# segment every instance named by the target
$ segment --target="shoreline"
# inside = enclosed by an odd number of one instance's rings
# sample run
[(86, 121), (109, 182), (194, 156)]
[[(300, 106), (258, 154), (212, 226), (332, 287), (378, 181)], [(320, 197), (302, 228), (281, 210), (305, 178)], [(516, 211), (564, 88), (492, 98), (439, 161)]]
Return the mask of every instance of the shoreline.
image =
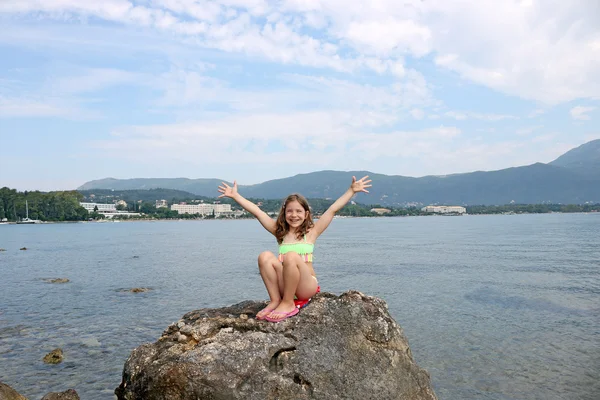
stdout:
[[(80, 224), (87, 223), (94, 224), (130, 222), (147, 222), (170, 221), (176, 222), (187, 221), (226, 221), (253, 220), (256, 218), (248, 217), (246, 218), (159, 218), (105, 219), (90, 221), (44, 221), (33, 224), (20, 224), (14, 221), (0, 222), (0, 225), (38, 225), (61, 224)], [(600, 211), (585, 211), (565, 212), (549, 211), (551, 212), (537, 213), (532, 212), (488, 213), (464, 214), (447, 214), (449, 215), (437, 214), (407, 215), (387, 215), (365, 216), (340, 216), (336, 215), (334, 219), (359, 219), (382, 218), (399, 218), (422, 217), (468, 217), (501, 215), (506, 216), (531, 215), (564, 214), (575, 214), (600, 215)], [(313, 219), (318, 220), (318, 218)]]

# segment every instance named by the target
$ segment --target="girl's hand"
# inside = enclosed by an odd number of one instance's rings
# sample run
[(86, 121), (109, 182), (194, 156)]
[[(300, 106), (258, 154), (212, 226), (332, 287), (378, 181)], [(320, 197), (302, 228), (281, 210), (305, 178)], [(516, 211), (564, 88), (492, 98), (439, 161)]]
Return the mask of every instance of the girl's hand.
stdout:
[(361, 192), (370, 193), (365, 189), (370, 187), (373, 186), (369, 183), (373, 182), (367, 178), (369, 177), (367, 175), (359, 180), (355, 180), (357, 179), (354, 175), (352, 178), (351, 190), (355, 193)]
[(222, 181), (222, 185), (218, 187), (218, 191), (223, 194), (221, 194), (218, 198), (226, 197), (233, 198), (237, 193), (237, 184), (235, 180), (234, 179), (233, 187), (229, 186), (227, 183), (223, 182)]

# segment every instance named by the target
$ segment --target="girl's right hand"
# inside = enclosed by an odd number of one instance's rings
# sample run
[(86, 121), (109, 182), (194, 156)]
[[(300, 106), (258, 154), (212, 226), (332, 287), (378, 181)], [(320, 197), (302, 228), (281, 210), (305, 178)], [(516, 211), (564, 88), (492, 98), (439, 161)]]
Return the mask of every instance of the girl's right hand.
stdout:
[(227, 183), (223, 182), (222, 181), (222, 185), (218, 187), (218, 191), (223, 194), (217, 197), (219, 198), (226, 197), (233, 198), (237, 193), (237, 183), (234, 179), (233, 186), (233, 187), (229, 186)]

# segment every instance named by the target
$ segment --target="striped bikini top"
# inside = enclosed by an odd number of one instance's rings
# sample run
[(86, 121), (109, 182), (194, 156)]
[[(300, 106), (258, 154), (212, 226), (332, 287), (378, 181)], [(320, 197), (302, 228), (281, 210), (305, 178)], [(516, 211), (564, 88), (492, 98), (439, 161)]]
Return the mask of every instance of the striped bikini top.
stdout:
[(314, 244), (306, 242), (306, 235), (304, 235), (304, 242), (288, 243), (282, 242), (279, 246), (279, 256), (278, 258), (280, 262), (283, 262), (283, 255), (289, 252), (295, 252), (300, 255), (305, 262), (313, 262), (313, 258)]

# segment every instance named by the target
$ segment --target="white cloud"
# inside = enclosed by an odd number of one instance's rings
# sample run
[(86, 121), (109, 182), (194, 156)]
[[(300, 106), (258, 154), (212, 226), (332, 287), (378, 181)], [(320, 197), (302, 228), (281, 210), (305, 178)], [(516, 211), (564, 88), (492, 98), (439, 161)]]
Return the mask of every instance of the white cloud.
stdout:
[[(114, 131), (111, 139), (95, 141), (88, 143), (99, 157), (107, 156), (116, 157), (124, 162), (135, 161), (138, 169), (144, 165), (168, 164), (176, 160), (178, 164), (202, 171), (203, 176), (223, 176), (224, 171), (236, 171), (237, 178), (245, 182), (255, 182), (257, 178), (246, 172), (246, 165), (252, 165), (252, 170), (267, 170), (276, 166), (280, 174), (287, 174), (288, 170), (297, 171), (300, 166), (311, 171), (319, 169), (362, 169), (364, 165), (393, 160), (412, 169), (401, 173), (419, 173), (415, 167), (406, 162), (419, 158), (437, 158), (445, 149), (458, 143), (455, 139), (462, 134), (458, 128), (442, 126), (411, 131), (391, 130), (375, 133), (370, 130), (368, 113), (295, 112), (283, 114), (266, 113), (243, 115), (228, 118), (167, 125), (124, 126)], [(441, 164), (432, 167), (437, 172), (450, 166)], [(398, 170), (389, 173), (402, 172)]]
[(240, 88), (218, 79), (207, 76), (203, 72), (172, 66), (171, 70), (153, 79), (153, 86), (163, 92), (161, 99), (155, 104), (159, 107), (178, 108), (191, 110), (184, 119), (197, 121), (200, 115), (205, 115), (207, 109), (221, 109), (221, 117), (234, 117), (239, 113), (270, 113), (274, 112), (289, 113), (301, 110), (315, 110), (353, 116), (347, 120), (349, 125), (377, 127), (389, 126), (410, 115), (418, 117), (423, 112), (419, 107), (426, 107), (435, 103), (425, 82), (419, 74), (408, 70), (404, 77), (391, 86), (383, 85), (359, 84), (352, 81), (326, 77), (295, 74), (282, 74), (277, 79), (279, 88)]
[[(443, 33), (434, 37), (434, 45), (438, 54), (437, 61), (439, 65), (455, 71), (465, 78), (503, 92), (551, 104), (563, 102), (582, 97), (597, 97), (600, 92), (600, 57), (598, 51), (590, 47), (590, 43), (596, 43), (600, 34), (597, 28), (597, 6), (592, 2), (581, 0), (567, 3), (553, 0), (536, 0), (527, 4), (517, 1), (490, 2), (486, 1), (423, 2), (439, 12), (439, 19), (435, 24), (437, 28), (431, 31)], [(455, 28), (460, 25), (460, 32)]]
[(534, 118), (544, 114), (545, 112), (546, 114), (546, 110), (542, 109), (536, 109), (534, 110), (528, 114), (528, 118)]
[[(466, 85), (470, 81), (502, 93), (535, 100), (524, 105), (532, 118), (553, 110), (549, 105), (584, 98), (600, 98), (599, 34), (588, 2), (576, 0), (569, 4), (556, 0), (502, 1), (380, 0), (365, 4), (340, 0), (217, 0), (109, 0), (100, 2), (23, 0), (16, 2), (0, 2), (0, 20), (9, 27), (0, 31), (0, 45), (42, 55), (39, 60), (53, 60), (35, 67), (39, 83), (15, 73), (18, 84), (0, 82), (0, 116), (78, 118), (84, 99), (96, 98), (102, 89), (132, 89), (131, 98), (144, 100), (132, 105), (143, 117), (133, 114), (126, 124), (118, 117), (104, 116), (112, 138), (90, 143), (100, 154), (120, 160), (137, 160), (122, 170), (153, 165), (182, 165), (204, 171), (203, 176), (217, 176), (223, 168), (250, 170), (245, 165), (280, 175), (321, 168), (364, 169), (365, 165), (378, 172), (416, 176), (508, 167), (541, 160), (539, 154), (554, 154), (559, 138), (537, 127), (512, 127), (519, 117), (484, 107), (500, 104), (507, 111), (505, 96), (488, 96), (488, 90)], [(570, 111), (574, 119), (589, 118), (590, 108), (578, 106)], [(450, 105), (435, 99), (434, 94), (443, 92)], [(517, 133), (504, 141), (501, 132)], [(439, 126), (441, 122), (469, 127)], [(486, 92), (482, 99), (471, 95)], [(485, 143), (492, 135), (496, 143)], [(408, 120), (410, 128), (401, 127)]]
[(588, 134), (584, 135), (583, 139), (585, 143), (586, 142), (587, 142), (600, 139), (600, 132), (594, 132), (596, 133)]
[(78, 106), (64, 102), (62, 99), (50, 98), (14, 97), (5, 97), (0, 95), (0, 118), (40, 118), (51, 117), (64, 118), (74, 120), (81, 120), (94, 119), (99, 117), (98, 113), (80, 109)]
[[(85, 108), (86, 99), (83, 94), (94, 92), (113, 86), (124, 84), (146, 85), (151, 80), (145, 75), (114, 69), (79, 69), (71, 75), (62, 72), (58, 75), (53, 75), (53, 71), (44, 71), (45, 76), (35, 79), (31, 79), (30, 72), (26, 70), (22, 71), (16, 70), (14, 79), (0, 81), (0, 117), (17, 117), (21, 118), (34, 117), (54, 117), (75, 120), (98, 119), (102, 114), (98, 111)], [(93, 102), (99, 100), (94, 97)]]
[(223, 0), (218, 2), (199, 0), (154, 0), (138, 3), (125, 0), (108, 0), (100, 2), (20, 0), (0, 3), (0, 13), (26, 15), (30, 14), (74, 23), (78, 18), (95, 17), (133, 27), (146, 27), (180, 36), (181, 40), (201, 47), (260, 57), (277, 63), (307, 66), (349, 72), (365, 68), (381, 73), (402, 75), (405, 68), (403, 57), (434, 56), (439, 67), (454, 71), (465, 79), (505, 93), (550, 104), (565, 102), (580, 98), (600, 98), (600, 34), (598, 30), (597, 5), (589, 0), (534, 0), (480, 1), (458, 0), (451, 2), (435, 0), (380, 0), (365, 8), (363, 3), (340, 0), (284, 0), (280, 2)]
[(537, 130), (542, 129), (543, 127), (543, 125), (536, 125), (538, 126), (533, 126), (521, 128), (516, 130), (516, 134), (521, 136), (525, 136), (530, 134)]
[(576, 106), (570, 110), (570, 114), (573, 119), (578, 120), (589, 120), (592, 118), (587, 114), (596, 109), (596, 107), (592, 107)]
[(0, 117), (62, 117), (70, 115), (73, 111), (69, 109), (43, 102), (28, 99), (10, 98), (0, 97)]
[(428, 54), (431, 50), (431, 33), (428, 27), (419, 24), (411, 20), (400, 20), (388, 18), (386, 19), (369, 20), (358, 22), (351, 22), (347, 28), (344, 37), (348, 41), (352, 42), (353, 47), (360, 49), (364, 54), (372, 54), (387, 57), (394, 54), (412, 54), (418, 57)]
[(410, 113), (414, 119), (421, 120), (424, 118), (425, 114), (423, 110), (414, 108), (410, 112)]
[(476, 113), (471, 113), (470, 116), (475, 119), (488, 121), (495, 122), (493, 121), (511, 120), (515, 120), (519, 118), (517, 117), (512, 115), (500, 114), (494, 114), (486, 113), (488, 114)]
[(548, 142), (553, 143), (557, 138), (558, 134), (556, 133), (550, 133), (548, 134), (538, 135), (532, 138), (531, 141), (533, 143), (541, 143)]
[(449, 111), (444, 114), (445, 116), (458, 120), (465, 120), (468, 118), (466, 114), (452, 111)]
[(450, 111), (443, 114), (450, 118), (457, 120), (464, 120), (471, 119), (482, 120), (492, 122), (506, 120), (511, 120), (518, 119), (518, 117), (510, 115), (502, 114), (487, 114), (471, 112), (462, 112)]
[(68, 93), (80, 93), (93, 92), (113, 86), (125, 84), (136, 84), (140, 85), (149, 81), (149, 77), (144, 75), (116, 69), (108, 68), (91, 68), (79, 72), (75, 75), (51, 80), (49, 84), (49, 90), (55, 93), (59, 92)]

